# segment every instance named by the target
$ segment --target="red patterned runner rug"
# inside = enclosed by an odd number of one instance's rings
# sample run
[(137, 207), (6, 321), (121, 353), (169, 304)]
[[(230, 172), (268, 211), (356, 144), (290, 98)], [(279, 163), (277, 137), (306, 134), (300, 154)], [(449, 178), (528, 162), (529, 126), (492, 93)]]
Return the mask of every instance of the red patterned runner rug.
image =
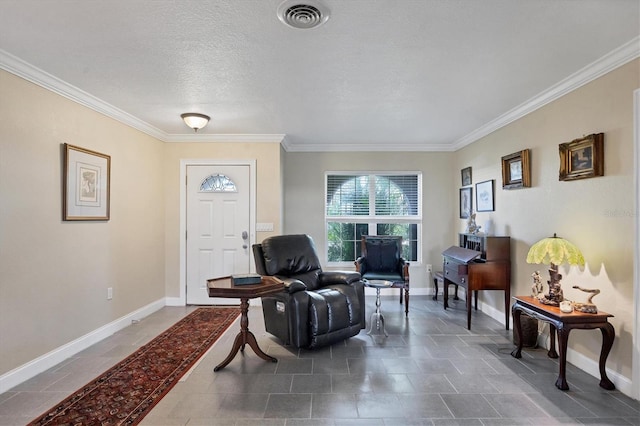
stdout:
[(137, 425), (179, 380), (228, 328), (240, 314), (240, 309), (233, 307), (214, 307), (197, 309), (122, 361), (74, 393), (33, 421), (28, 425)]

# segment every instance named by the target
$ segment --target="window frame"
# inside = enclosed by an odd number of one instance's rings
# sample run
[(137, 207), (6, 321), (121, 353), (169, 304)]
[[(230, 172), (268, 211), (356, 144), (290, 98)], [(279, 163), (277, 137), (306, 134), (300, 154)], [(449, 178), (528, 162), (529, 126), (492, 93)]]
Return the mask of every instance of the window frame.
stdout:
[[(338, 268), (353, 267), (354, 261), (329, 262), (329, 222), (361, 224), (368, 224), (369, 235), (377, 235), (377, 224), (416, 224), (417, 228), (416, 245), (416, 261), (410, 261), (418, 265), (422, 265), (422, 233), (423, 217), (422, 212), (423, 176), (422, 171), (348, 171), (326, 171), (324, 175), (324, 232), (326, 244), (324, 252), (325, 264), (329, 267)], [(380, 215), (375, 214), (375, 176), (415, 176), (417, 180), (417, 214), (404, 216)], [(328, 216), (328, 206), (329, 176), (369, 176), (369, 215), (362, 215)]]

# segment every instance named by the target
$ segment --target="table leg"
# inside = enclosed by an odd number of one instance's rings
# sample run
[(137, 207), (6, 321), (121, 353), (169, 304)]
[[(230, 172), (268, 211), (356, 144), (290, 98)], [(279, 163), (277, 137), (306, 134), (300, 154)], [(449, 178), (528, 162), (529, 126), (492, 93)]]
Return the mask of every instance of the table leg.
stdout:
[[(438, 290), (438, 279), (436, 278), (433, 279), (434, 283), (434, 287), (435, 291), (433, 298), (432, 296), (432, 300), (437, 300)], [(443, 280), (443, 284), (444, 286), (444, 282)]]
[(556, 351), (556, 327), (552, 324), (550, 324), (550, 348), (548, 352), (548, 357), (553, 358), (558, 358), (558, 354)]
[(446, 278), (444, 278), (443, 281), (443, 305), (445, 310), (447, 309), (448, 305), (448, 291), (449, 283), (448, 283)]
[(570, 328), (563, 328), (557, 329), (558, 339), (558, 346), (560, 358), (559, 361), (559, 375), (557, 380), (555, 384), (558, 389), (565, 390), (570, 390), (566, 380), (566, 361), (568, 341), (569, 334)]
[(613, 326), (609, 323), (605, 323), (600, 329), (602, 334), (603, 340), (601, 352), (599, 362), (599, 367), (601, 379), (599, 386), (607, 390), (614, 390), (615, 386), (609, 379), (606, 374), (606, 370), (605, 366), (608, 355), (612, 347), (615, 335), (615, 331)]
[[(471, 318), (471, 295), (472, 291), (469, 291), (469, 288), (467, 287), (466, 303), (467, 313), (467, 329), (470, 330)], [(476, 293), (476, 310), (477, 308), (477, 291)]]
[(512, 311), (514, 326), (518, 340), (518, 344), (516, 348), (511, 352), (511, 355), (516, 358), (521, 358), (521, 352), (523, 345), (522, 333), (521, 326), (521, 310), (517, 309), (517, 305), (512, 306)]
[(277, 359), (268, 355), (261, 350), (253, 333), (249, 331), (248, 326), (249, 322), (248, 317), (249, 300), (245, 298), (241, 298), (241, 330), (236, 337), (232, 348), (227, 357), (219, 364), (214, 368), (214, 372), (217, 372), (229, 364), (237, 354), (238, 351), (244, 352), (245, 345), (248, 344), (261, 359), (273, 362), (277, 362)]
[(507, 287), (504, 293), (505, 299), (504, 297), (505, 315), (506, 330), (509, 330), (509, 324), (510, 320), (509, 309), (510, 302), (511, 300), (509, 287), (507, 285)]
[(380, 331), (380, 326), (382, 323), (382, 330), (385, 336), (388, 337), (384, 324), (384, 318), (381, 312), (380, 308), (381, 304), (380, 293), (380, 288), (376, 288), (376, 311), (372, 315), (370, 321), (370, 327), (367, 333), (369, 335), (373, 333), (374, 322), (376, 325), (376, 329)]

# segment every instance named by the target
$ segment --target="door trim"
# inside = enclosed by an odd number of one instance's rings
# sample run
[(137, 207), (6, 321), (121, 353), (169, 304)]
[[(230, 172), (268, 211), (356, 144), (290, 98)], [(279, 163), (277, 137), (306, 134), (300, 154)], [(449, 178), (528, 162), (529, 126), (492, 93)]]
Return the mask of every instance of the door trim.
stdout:
[[(180, 258), (179, 275), (179, 283), (180, 293), (177, 299), (173, 298), (177, 306), (186, 306), (187, 267), (186, 256), (186, 243), (187, 215), (186, 211), (187, 195), (186, 185), (187, 167), (199, 165), (214, 166), (218, 165), (223, 166), (249, 166), (250, 191), (249, 196), (250, 213), (249, 218), (250, 223), (249, 238), (249, 245), (254, 244), (256, 231), (256, 198), (257, 194), (256, 189), (257, 180), (256, 175), (256, 159), (240, 160), (198, 159), (180, 159), (180, 188), (179, 241)], [(250, 248), (249, 253), (250, 272), (255, 272), (255, 264), (252, 250)]]
[[(635, 208), (633, 213), (635, 218), (635, 240), (634, 244), (635, 248), (634, 263), (634, 288), (633, 292), (634, 296), (634, 324), (638, 324), (640, 317), (640, 242), (639, 238), (640, 226), (640, 197), (637, 192), (640, 191), (640, 89), (634, 90), (634, 186)], [(633, 334), (633, 346), (635, 349), (632, 356), (632, 372), (631, 383), (637, 383), (633, 387), (631, 398), (640, 399), (640, 388), (637, 384), (640, 383), (640, 332), (639, 327), (634, 327)]]

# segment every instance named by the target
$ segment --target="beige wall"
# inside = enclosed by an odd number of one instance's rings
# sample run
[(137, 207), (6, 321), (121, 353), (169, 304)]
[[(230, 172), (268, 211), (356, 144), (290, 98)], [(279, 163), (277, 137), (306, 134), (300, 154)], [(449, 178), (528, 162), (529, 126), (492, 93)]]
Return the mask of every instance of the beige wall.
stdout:
[[(496, 212), (478, 214), (479, 225), (491, 216), (499, 233), (513, 236), (513, 293), (528, 294), (531, 274), (538, 266), (524, 263), (529, 245), (554, 231), (580, 246), (588, 263), (586, 269), (565, 271), (564, 287), (569, 298), (585, 297), (570, 288), (574, 283), (603, 290), (594, 300), (601, 309), (613, 313), (617, 337), (607, 366), (622, 376), (631, 377), (634, 217), (632, 91), (640, 86), (639, 60), (632, 62), (455, 153), (282, 153), (278, 144), (198, 143), (166, 144), (10, 74), (0, 71), (0, 246), (0, 375), (152, 302), (179, 294), (179, 176), (180, 158), (257, 159), (257, 222), (274, 222), (274, 232), (257, 234), (258, 241), (271, 234), (304, 232), (313, 235), (322, 253), (325, 249), (323, 211), (324, 175), (325, 170), (410, 170), (423, 172), (424, 192), (423, 263), (440, 264), (440, 252), (456, 241), (457, 232), (464, 230), (464, 221), (457, 218), (460, 168), (473, 166), (473, 182), (496, 179)], [(112, 155), (111, 220), (107, 222), (61, 222), (61, 144), (66, 142)], [(605, 176), (574, 182), (558, 182), (558, 144), (594, 132), (605, 132)], [(500, 188), (500, 157), (525, 148), (532, 149), (532, 188), (505, 191)], [(597, 360), (601, 340), (598, 332), (573, 331), (569, 346), (589, 359)], [(430, 285), (420, 263), (412, 266), (412, 287), (425, 289)], [(500, 295), (487, 292), (480, 297), (486, 305), (501, 311)], [(114, 300), (106, 300), (106, 287), (114, 287)]]
[[(257, 222), (274, 223), (274, 232), (257, 232), (256, 239), (260, 241), (267, 236), (281, 233), (282, 219), (281, 148), (279, 143), (164, 143), (9, 73), (0, 70), (0, 171), (0, 375), (6, 373), (151, 303), (178, 296), (180, 292), (179, 211), (180, 159), (257, 160)], [(65, 222), (61, 220), (62, 144), (66, 142), (103, 153), (111, 156), (111, 220), (103, 222)], [(107, 287), (113, 287), (113, 300), (106, 299)]]
[[(0, 375), (7, 372), (150, 303), (164, 298), (164, 210), (153, 208), (163, 202), (163, 144), (155, 139), (0, 69), (0, 244)], [(68, 143), (111, 155), (111, 220), (104, 222), (65, 222), (61, 220), (62, 143)], [(106, 298), (108, 286), (114, 289), (113, 301)]]
[[(326, 244), (324, 220), (325, 171), (413, 171), (422, 172), (423, 180), (423, 226), (422, 230), (423, 248), (422, 258), (417, 262), (412, 262), (410, 267), (411, 287), (415, 289), (430, 287), (424, 264), (431, 263), (437, 270), (442, 262), (441, 252), (451, 245), (451, 231), (457, 222), (457, 216), (452, 214), (457, 196), (457, 188), (450, 178), (452, 167), (453, 153), (436, 153), (406, 152), (394, 153), (366, 152), (360, 153), (344, 152), (332, 153), (287, 153), (285, 157), (285, 210), (285, 233), (306, 233), (312, 236), (320, 253), (322, 263), (326, 265)], [(416, 295), (420, 290), (413, 290)]]
[[(547, 266), (526, 264), (526, 257), (529, 247), (538, 240), (556, 233), (577, 245), (585, 255), (586, 267), (582, 269), (564, 267), (563, 291), (567, 299), (586, 302), (586, 294), (572, 288), (574, 284), (589, 288), (598, 288), (603, 292), (592, 300), (600, 309), (615, 315), (611, 320), (616, 330), (616, 338), (607, 366), (625, 377), (631, 377), (633, 305), (634, 201), (633, 126), (633, 91), (640, 86), (639, 60), (635, 60), (457, 152), (450, 179), (459, 179), (459, 169), (472, 166), (473, 183), (495, 178), (495, 213), (477, 213), (477, 224), (482, 225), (489, 217), (494, 221), (497, 235), (510, 235), (512, 239), (512, 294), (529, 295), (532, 282), (530, 275), (537, 269), (548, 280)], [(559, 164), (558, 145), (589, 134), (605, 133), (605, 176), (577, 181), (563, 182), (558, 180)], [(532, 188), (502, 190), (501, 157), (524, 149), (531, 149)], [(598, 360), (601, 343), (600, 332), (573, 331), (569, 343), (570, 348), (593, 360)], [(485, 292), (480, 298), (499, 309), (501, 295)], [(465, 223), (461, 221), (454, 226), (453, 233), (463, 231)]]
[(164, 151), (163, 168), (165, 181), (164, 196), (164, 205), (166, 212), (165, 228), (166, 240), (166, 274), (165, 289), (167, 297), (180, 297), (180, 269), (180, 166), (181, 160), (205, 159), (222, 160), (256, 160), (256, 177), (257, 181), (256, 196), (256, 221), (264, 223), (274, 223), (274, 232), (256, 232), (256, 241), (260, 241), (268, 236), (280, 234), (282, 220), (281, 213), (282, 193), (281, 172), (281, 149), (279, 143), (259, 143), (217, 142), (215, 143), (166, 143)]
[[(586, 301), (586, 294), (570, 288), (575, 285), (603, 290), (593, 301), (602, 309), (615, 315), (612, 321), (616, 329), (616, 339), (606, 367), (627, 378), (631, 377), (633, 314), (634, 193), (633, 188), (633, 91), (640, 86), (639, 60), (618, 69), (455, 153), (341, 153), (286, 153), (284, 165), (285, 233), (310, 233), (322, 254), (326, 251), (323, 209), (324, 171), (395, 170), (422, 170), (424, 182), (423, 209), (423, 264), (411, 266), (411, 289), (432, 287), (422, 265), (429, 262), (436, 268), (441, 262), (441, 252), (449, 246), (457, 243), (457, 234), (464, 231), (466, 221), (458, 218), (458, 195), (461, 168), (472, 166), (473, 184), (490, 179), (495, 179), (495, 213), (477, 213), (477, 224), (483, 226), (490, 217), (494, 222), (495, 235), (510, 235), (512, 239), (512, 294), (529, 294), (532, 281), (530, 275), (539, 268), (545, 277), (545, 266), (526, 264), (527, 249), (536, 241), (555, 232), (575, 243), (584, 253), (587, 265), (583, 271), (573, 269), (564, 273), (563, 287), (567, 298)], [(559, 157), (558, 144), (596, 132), (605, 132), (605, 176), (573, 182), (558, 182)], [(518, 190), (501, 190), (501, 157), (528, 148), (532, 151), (532, 187)], [(569, 347), (585, 359), (597, 362), (601, 345), (601, 335), (596, 331), (573, 331)], [(486, 308), (498, 313), (495, 318), (504, 321), (503, 292), (482, 292), (480, 298)]]

